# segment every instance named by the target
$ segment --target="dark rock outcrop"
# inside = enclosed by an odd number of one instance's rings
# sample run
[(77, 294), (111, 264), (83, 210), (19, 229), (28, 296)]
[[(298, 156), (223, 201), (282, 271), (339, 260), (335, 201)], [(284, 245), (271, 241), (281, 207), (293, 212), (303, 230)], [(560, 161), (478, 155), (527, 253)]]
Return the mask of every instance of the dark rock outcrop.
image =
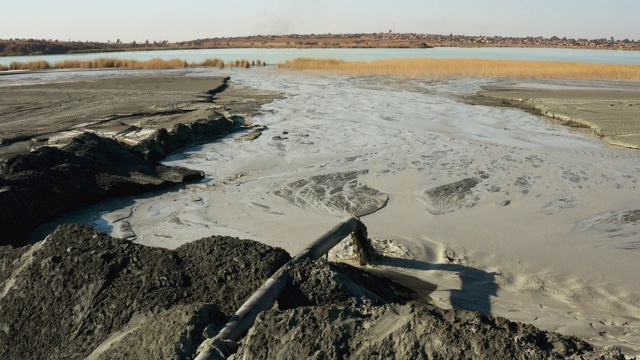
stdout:
[[(0, 247), (0, 359), (83, 359), (91, 354), (105, 358), (190, 358), (201, 341), (202, 331), (210, 323), (222, 325), (264, 281), (291, 257), (283, 250), (269, 247), (256, 242), (216, 236), (189, 243), (174, 250), (151, 248), (107, 236), (86, 225), (61, 225), (43, 242), (22, 248)], [(110, 336), (113, 344), (107, 347)]]
[(261, 314), (237, 353), (235, 359), (290, 359), (295, 358), (336, 359), (625, 359), (618, 348), (595, 348), (586, 342), (577, 338), (539, 330), (531, 325), (512, 322), (502, 318), (486, 316), (476, 312), (456, 310), (444, 310), (422, 304), (411, 303), (405, 304), (392, 303), (380, 306), (328, 305), (296, 308), (284, 311), (270, 310)]

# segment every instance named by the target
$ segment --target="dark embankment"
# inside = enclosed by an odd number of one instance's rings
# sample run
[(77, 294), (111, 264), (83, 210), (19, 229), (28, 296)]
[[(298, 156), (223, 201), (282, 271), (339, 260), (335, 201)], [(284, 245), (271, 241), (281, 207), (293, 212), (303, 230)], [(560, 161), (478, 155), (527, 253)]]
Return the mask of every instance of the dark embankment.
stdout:
[[(166, 167), (157, 163), (169, 154), (190, 145), (211, 140), (249, 126), (251, 122), (246, 118), (257, 114), (261, 106), (274, 100), (279, 94), (269, 91), (258, 91), (230, 84), (227, 77), (201, 76), (150, 75), (146, 76), (120, 76), (45, 83), (11, 87), (0, 99), (0, 245), (22, 246), (35, 227), (82, 206), (96, 203), (105, 199), (159, 189), (203, 177), (201, 172)], [(71, 141), (69, 134), (86, 132)]]
[(135, 194), (164, 188), (203, 177), (202, 172), (162, 165), (157, 162), (171, 152), (200, 140), (224, 135), (234, 130), (237, 125), (221, 116), (212, 120), (192, 123), (188, 125), (178, 124), (168, 131), (164, 129), (158, 130), (153, 136), (134, 147), (89, 133), (83, 133), (61, 148), (42, 147), (28, 154), (13, 156), (0, 163), (0, 228), (2, 232), (0, 245), (22, 246), (35, 227), (75, 209), (101, 201), (108, 198)]
[[(256, 242), (224, 237), (205, 238), (171, 250), (145, 247), (96, 232), (87, 225), (64, 225), (57, 228), (46, 241), (20, 248), (0, 247), (0, 357), (4, 359), (30, 358), (49, 359), (194, 359), (199, 344), (207, 337), (214, 336), (229, 318), (266, 279), (290, 258), (286, 252)], [(541, 359), (566, 358), (595, 359), (622, 359), (619, 349), (600, 349), (576, 338), (543, 331), (531, 326), (469, 311), (445, 310), (434, 307), (409, 289), (378, 276), (344, 264), (328, 264), (321, 261), (304, 263), (292, 269), (291, 279), (275, 308), (261, 314), (236, 353), (236, 359), (360, 359), (383, 358), (414, 359), (441, 358)]]
[[(157, 130), (153, 135), (137, 144), (134, 148), (145, 155), (149, 160), (159, 160), (163, 159), (168, 155), (180, 149), (192, 144), (202, 141), (219, 137), (230, 133), (240, 128), (239, 124), (216, 113), (215, 116), (209, 116), (208, 112), (204, 112), (204, 120), (191, 121), (184, 123), (178, 123), (172, 126), (169, 130), (162, 128)], [(197, 118), (199, 111), (194, 111)]]

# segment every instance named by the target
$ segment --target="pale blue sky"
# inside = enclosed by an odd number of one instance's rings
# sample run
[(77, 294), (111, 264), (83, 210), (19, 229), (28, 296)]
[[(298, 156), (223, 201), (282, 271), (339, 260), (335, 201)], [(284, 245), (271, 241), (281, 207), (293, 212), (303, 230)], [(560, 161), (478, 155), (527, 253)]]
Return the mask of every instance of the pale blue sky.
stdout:
[(125, 41), (163, 40), (176, 41), (225, 36), (284, 34), (384, 32), (395, 27), (395, 32), (408, 32), (445, 34), (519, 36), (554, 36), (576, 38), (597, 38), (640, 39), (640, 0), (390, 0), (386, 1), (362, 0), (259, 0), (100, 0), (33, 0), (15, 1), (5, 0), (0, 6), (0, 38), (36, 38), (68, 40)]

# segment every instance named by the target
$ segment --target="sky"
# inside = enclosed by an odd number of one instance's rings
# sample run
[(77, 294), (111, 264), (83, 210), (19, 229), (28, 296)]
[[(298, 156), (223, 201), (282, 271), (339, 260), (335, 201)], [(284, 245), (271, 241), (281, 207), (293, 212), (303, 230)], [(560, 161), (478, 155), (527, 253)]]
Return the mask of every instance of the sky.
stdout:
[(531, 36), (579, 38), (592, 38), (640, 39), (640, 0), (351, 0), (170, 0), (33, 0), (13, 1), (5, 0), (0, 6), (0, 39), (25, 38), (82, 41), (109, 41), (138, 42), (167, 40), (171, 42), (218, 37), (257, 35), (367, 33), (388, 31), (416, 33), (527, 37)]

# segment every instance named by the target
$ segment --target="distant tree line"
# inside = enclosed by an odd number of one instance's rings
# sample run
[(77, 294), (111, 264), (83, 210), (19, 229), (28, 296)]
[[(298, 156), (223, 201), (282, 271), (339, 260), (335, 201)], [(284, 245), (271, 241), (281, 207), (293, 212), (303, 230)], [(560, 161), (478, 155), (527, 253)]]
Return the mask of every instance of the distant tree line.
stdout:
[(17, 56), (40, 55), (51, 55), (75, 53), (98, 52), (123, 51), (141, 48), (160, 48), (169, 46), (169, 42), (165, 40), (160, 42), (149, 42), (148, 40), (143, 43), (122, 43), (119, 38), (114, 42), (90, 42), (30, 39), (10, 39), (6, 40), (0, 39), (0, 56)]

